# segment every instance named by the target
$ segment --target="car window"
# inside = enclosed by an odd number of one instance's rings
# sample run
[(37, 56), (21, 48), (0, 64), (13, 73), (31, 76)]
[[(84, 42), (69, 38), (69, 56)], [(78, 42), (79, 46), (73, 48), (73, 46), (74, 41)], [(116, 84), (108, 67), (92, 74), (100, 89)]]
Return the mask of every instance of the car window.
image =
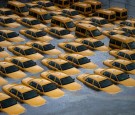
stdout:
[(73, 59), (73, 57), (69, 56), (67, 56), (66, 59), (70, 61), (74, 60)]
[(17, 65), (18, 64), (18, 60), (14, 59), (13, 58), (12, 62)]
[(65, 47), (69, 49), (71, 49), (72, 46), (70, 44), (66, 44)]
[(121, 68), (124, 70), (127, 70), (125, 65), (121, 64)]
[(37, 87), (37, 83), (36, 83), (32, 81), (33, 82), (31, 82), (28, 84), (35, 88)]
[(20, 62), (18, 62), (18, 66), (22, 67), (23, 69), (23, 64)]
[(59, 70), (61, 70), (60, 66), (58, 65), (60, 64), (56, 64), (55, 67)]
[(12, 94), (16, 95), (17, 94), (17, 90), (12, 88), (10, 91)]
[(99, 88), (100, 88), (99, 83), (96, 81), (94, 81), (94, 86), (98, 87)]
[(76, 52), (77, 52), (77, 50), (75, 46), (72, 46), (72, 50)]
[(4, 73), (6, 73), (5, 69), (2, 67), (0, 67), (0, 70)]
[(53, 81), (55, 80), (55, 76), (51, 75), (50, 75), (47, 77)]
[(116, 80), (114, 81), (118, 81), (116, 76), (113, 74), (112, 73), (111, 79)]
[(20, 48), (20, 53), (23, 55), (25, 55), (24, 51), (21, 49)]
[(111, 75), (112, 74), (106, 71), (102, 74), (105, 76), (109, 78), (110, 78)]
[(131, 60), (130, 56), (127, 54), (126, 53), (125, 58), (126, 58), (130, 60)]
[(50, 60), (49, 65), (50, 65), (54, 67), (55, 67), (55, 62), (51, 61)]
[(90, 78), (86, 78), (86, 80), (85, 81), (89, 83), (93, 84), (93, 80)]
[(18, 52), (20, 52), (20, 48), (16, 47), (13, 49)]
[(124, 57), (125, 53), (121, 52), (119, 52), (118, 55)]
[(56, 77), (55, 82), (59, 84), (60, 86), (61, 84), (60, 80)]
[(19, 92), (18, 91), (17, 97), (18, 97), (23, 100), (23, 95)]
[(116, 62), (115, 62), (111, 65), (118, 67), (120, 67), (120, 63)]
[(39, 45), (35, 43), (33, 43), (32, 46), (36, 48), (38, 48)]
[(43, 90), (41, 86), (39, 85), (38, 84), (37, 89), (41, 92), (43, 92)]
[(82, 43), (88, 45), (89, 45), (89, 41), (85, 40), (83, 40)]
[(79, 64), (77, 59), (74, 58), (73, 61), (75, 64)]
[(26, 31), (25, 33), (29, 34), (30, 35), (31, 35), (31, 31), (27, 30)]

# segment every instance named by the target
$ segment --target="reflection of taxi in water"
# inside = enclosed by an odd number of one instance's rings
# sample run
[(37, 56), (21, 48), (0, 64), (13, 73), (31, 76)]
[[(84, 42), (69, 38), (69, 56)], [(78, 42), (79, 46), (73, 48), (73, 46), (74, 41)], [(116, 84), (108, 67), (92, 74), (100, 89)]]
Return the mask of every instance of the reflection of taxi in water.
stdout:
[(36, 107), (44, 105), (46, 102), (46, 100), (37, 94), (37, 92), (29, 87), (26, 86), (21, 84), (9, 84), (4, 86), (3, 85), (2, 89), (4, 92), (16, 99), (21, 102), (26, 103), (32, 106)]
[(94, 50), (105, 51), (109, 51), (109, 47), (105, 46), (103, 42), (99, 40), (91, 38), (82, 38), (80, 39), (76, 39), (75, 41), (84, 45), (88, 48)]
[(11, 42), (21, 42), (25, 41), (25, 39), (19, 36), (19, 34), (14, 31), (7, 29), (1, 29), (0, 31), (0, 35), (5, 39)]
[(117, 69), (111, 68), (98, 68), (98, 69), (94, 71), (94, 73), (105, 77), (109, 79), (115, 83), (121, 84), (129, 87), (135, 86), (135, 81), (132, 77), (131, 79), (128, 74), (126, 74), (122, 71)]
[(0, 69), (0, 73), (1, 75), (9, 77), (14, 79), (18, 79), (22, 78), (26, 76), (26, 74), (20, 70), (19, 69), (18, 67), (13, 64), (9, 62), (3, 61), (0, 62), (0, 67), (1, 67)]
[(59, 50), (55, 48), (56, 47), (52, 45), (52, 44), (44, 42), (38, 41), (29, 41), (31, 42), (27, 42), (26, 45), (33, 47), (33, 49), (37, 50), (39, 52), (50, 55), (57, 55), (61, 53), (61, 51), (59, 51)]
[(13, 57), (9, 57), (5, 58), (6, 61), (11, 62), (21, 69), (22, 70), (32, 73), (38, 73), (43, 71), (44, 69), (37, 65), (36, 62), (35, 62), (32, 60), (28, 58), (21, 56), (11, 56)]
[(105, 63), (103, 64), (109, 67), (111, 67), (122, 70), (123, 71), (130, 74), (135, 74), (135, 62), (127, 61), (129, 60), (119, 59), (109, 59), (107, 60), (106, 60), (102, 63)]
[(13, 46), (9, 46), (8, 49), (8, 50), (17, 55), (24, 56), (33, 60), (38, 60), (43, 58), (44, 56), (39, 53), (31, 47), (26, 45), (11, 45)]
[(41, 61), (42, 63), (43, 64), (49, 68), (57, 71), (60, 71), (66, 74), (71, 75), (78, 74), (80, 71), (71, 65), (69, 62), (59, 58), (46, 58)]
[(71, 77), (66, 74), (65, 74), (61, 72), (47, 71), (42, 73), (41, 72), (41, 77), (42, 77), (49, 80), (50, 81), (54, 83), (58, 86), (68, 90), (74, 91), (79, 90), (81, 89), (81, 85), (75, 82), (75, 80)]
[(48, 96), (52, 98), (58, 98), (64, 96), (64, 92), (58, 88), (57, 87), (54, 83), (52, 83), (49, 81), (42, 78), (37, 78), (29, 77), (22, 80), (22, 82), (23, 84), (30, 87), (35, 90), (40, 94)]
[(16, 28), (20, 26), (21, 25), (14, 20), (14, 19), (7, 16), (0, 16), (0, 25), (7, 27)]
[(90, 87), (92, 87), (99, 90), (103, 91), (110, 94), (115, 94), (120, 92), (121, 90), (118, 86), (114, 85), (110, 80), (102, 76), (95, 74), (83, 74), (81, 75), (80, 75), (76, 78), (79, 80)]
[(17, 102), (16, 100), (5, 94), (1, 92), (0, 93), (0, 99), (1, 111), (11, 115), (11, 114), (14, 115), (21, 114), (25, 112), (25, 108), (23, 107), (18, 103)]
[(83, 56), (79, 54), (70, 54), (66, 53), (68, 54), (60, 54), (59, 57), (60, 58), (65, 60), (69, 62), (76, 67), (80, 67), (88, 69), (93, 69), (97, 67), (97, 65), (92, 62), (91, 61), (91, 60), (86, 57)]
[(131, 50), (125, 49), (121, 49), (123, 50), (114, 49), (116, 50), (111, 50), (109, 53), (113, 56), (117, 58), (119, 58), (127, 60), (134, 62), (135, 62), (135, 52)]
[(94, 52), (88, 49), (86, 49), (88, 48), (80, 43), (74, 42), (62, 42), (64, 43), (59, 43), (58, 46), (65, 50), (69, 52), (80, 54), (85, 56), (89, 56), (94, 54)]
[(62, 27), (48, 27), (44, 29), (46, 32), (59, 38), (72, 39), (74, 39), (76, 37), (70, 33), (70, 31)]
[(27, 27), (26, 29), (22, 29), (21, 28), (20, 33), (34, 40), (36, 40), (48, 42), (53, 39), (53, 38), (48, 35), (47, 34), (45, 31), (33, 28), (29, 28), (29, 30)]

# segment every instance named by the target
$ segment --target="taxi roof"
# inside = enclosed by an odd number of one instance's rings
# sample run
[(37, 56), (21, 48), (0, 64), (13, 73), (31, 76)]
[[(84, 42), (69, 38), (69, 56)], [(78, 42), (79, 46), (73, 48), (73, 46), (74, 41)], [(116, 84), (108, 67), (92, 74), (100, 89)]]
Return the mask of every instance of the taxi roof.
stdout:
[(115, 12), (107, 9), (101, 9), (97, 10), (97, 12), (101, 12), (107, 14), (117, 14)]
[(76, 47), (82, 45), (82, 44), (75, 42), (68, 42), (66, 43), (65, 41), (65, 44), (69, 44)]
[(84, 2), (77, 2), (72, 5), (74, 5), (82, 7), (86, 7), (84, 8), (88, 7), (91, 7), (91, 5)]
[(60, 79), (63, 78), (67, 77), (68, 75), (64, 73), (60, 72), (54, 72), (50, 71), (50, 73), (48, 70), (48, 73), (55, 76)]
[(74, 9), (70, 8), (66, 8), (62, 10), (71, 11), (77, 11)]
[(133, 62), (127, 60), (121, 59), (116, 59), (113, 61), (118, 62), (122, 64), (127, 65)]
[(8, 4), (13, 4), (13, 5), (18, 7), (25, 6), (25, 4), (21, 2), (17, 1), (8, 1)]
[(42, 15), (43, 14), (48, 14), (48, 13), (45, 9), (41, 8), (31, 8), (30, 11), (35, 12)]
[(101, 17), (94, 16), (95, 17), (91, 17), (94, 19), (101, 20), (107, 20), (105, 18)]
[(47, 27), (50, 29), (54, 29), (59, 31), (63, 30), (67, 30), (66, 29), (62, 27), (56, 27), (58, 26), (54, 27)]
[(30, 49), (31, 47), (26, 45), (20, 44), (21, 45), (17, 45), (13, 47), (17, 47), (23, 50)]
[(64, 20), (64, 22), (68, 21), (72, 21), (72, 19), (68, 17), (60, 16), (61, 15), (57, 16), (53, 16), (52, 19), (56, 19), (63, 22)]
[(89, 75), (85, 77), (88, 78), (90, 78), (98, 82), (102, 81), (103, 80), (108, 79), (104, 77), (99, 75), (93, 74), (87, 74)]
[(115, 11), (121, 11), (119, 12), (123, 11), (127, 11), (127, 9), (126, 8), (118, 7), (112, 7), (108, 9)]
[(82, 39), (81, 40), (81, 41), (86, 40), (86, 41), (95, 42), (99, 41), (99, 40), (91, 38), (84, 38)]
[(31, 59), (21, 56), (12, 56), (11, 59), (16, 59), (21, 62), (25, 62), (31, 60)]
[(135, 41), (135, 39), (132, 37), (128, 37), (123, 35), (117, 34), (112, 36), (111, 37), (111, 38), (121, 41), (128, 43), (134, 41)]
[(0, 8), (0, 11), (11, 11), (11, 9), (7, 8)]
[(85, 57), (83, 55), (77, 54), (66, 54), (66, 56), (71, 56), (75, 58), (75, 59), (79, 59)]
[(81, 26), (79, 27), (84, 28), (88, 30), (94, 30), (98, 28), (90, 24), (84, 23), (79, 23), (77, 24), (75, 25), (77, 26)]
[(5, 68), (13, 65), (15, 64), (9, 63), (11, 62), (1, 61), (0, 63), (0, 67), (1, 66)]
[(1, 92), (0, 93), (0, 101), (2, 101), (6, 99), (11, 98), (11, 97), (6, 94), (5, 94)]
[(119, 52), (123, 52), (127, 54), (131, 54), (129, 55), (134, 54), (135, 54), (135, 52), (133, 50), (123, 49), (121, 50), (119, 50)]
[(40, 30), (35, 28), (28, 28), (30, 29), (25, 29), (26, 31), (29, 30), (29, 31), (36, 32), (42, 31), (44, 30)]
[(14, 32), (14, 31), (7, 29), (0, 29), (1, 32), (8, 33)]
[(21, 19), (26, 19), (30, 21), (34, 20), (38, 20), (36, 18), (32, 17), (25, 17)]
[(41, 78), (36, 78), (31, 81), (33, 81), (37, 83), (37, 84), (44, 85), (51, 83), (51, 82), (45, 79)]
[(120, 34), (125, 33), (124, 31), (120, 30), (112, 30), (108, 32), (115, 32)]
[(36, 43), (42, 46), (45, 45), (50, 44), (50, 43), (39, 41), (34, 41), (31, 43)]
[(125, 72), (122, 71), (117, 69), (111, 68), (106, 68), (108, 69), (103, 69), (106, 71), (111, 73), (115, 75), (118, 75)]
[(131, 30), (135, 29), (135, 27), (128, 26), (124, 26), (121, 28), (126, 28), (130, 30)]
[(56, 63), (61, 65), (62, 64), (66, 63), (68, 62), (64, 60), (59, 58), (47, 58), (51, 61), (57, 62)]
[[(0, 18), (5, 19), (10, 19), (10, 17), (2, 15), (1, 17), (0, 15)], [(12, 18), (11, 17), (11, 19), (12, 19)]]
[(25, 3), (28, 5), (33, 6), (37, 6), (39, 4), (33, 3)]
[(99, 1), (91, 1), (93, 0), (89, 1), (91, 0), (87, 0), (83, 2), (89, 3), (93, 5), (101, 4), (101, 2)]
[(16, 84), (16, 85), (11, 88), (13, 88), (22, 93), (23, 93), (33, 90), (31, 88), (22, 84)]

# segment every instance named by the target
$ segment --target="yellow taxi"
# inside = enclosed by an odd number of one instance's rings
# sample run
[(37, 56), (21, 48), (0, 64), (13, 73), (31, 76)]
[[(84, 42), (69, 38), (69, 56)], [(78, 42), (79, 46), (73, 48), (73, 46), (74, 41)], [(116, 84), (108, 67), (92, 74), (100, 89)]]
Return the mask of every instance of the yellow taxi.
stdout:
[(22, 78), (26, 76), (26, 74), (20, 70), (19, 69), (16, 65), (15, 67), (15, 64), (9, 63), (11, 62), (1, 61), (0, 64), (0, 73), (1, 75), (9, 77), (14, 79), (18, 79)]
[(80, 43), (74, 42), (61, 42), (63, 43), (59, 43), (58, 46), (65, 50), (69, 52), (80, 54), (84, 56), (89, 56), (94, 55), (94, 52), (88, 49), (86, 49), (88, 48)]
[(126, 26), (135, 27), (135, 20), (133, 19), (129, 19), (127, 20), (121, 21), (118, 23), (115, 24), (119, 24), (121, 26)]
[(59, 38), (72, 39), (76, 38), (72, 33), (71, 35), (70, 31), (62, 27), (48, 27), (44, 29), (46, 32)]
[(37, 3), (40, 7), (45, 9), (49, 11), (60, 11), (61, 9), (59, 7), (54, 5), (55, 4), (50, 1), (46, 0), (47, 1), (41, 0), (40, 1), (36, 1), (33, 3)]
[(45, 31), (33, 28), (29, 28), (29, 30), (27, 27), (26, 29), (22, 29), (19, 31), (22, 35), (26, 35), (25, 36), (30, 38), (34, 40), (36, 40), (48, 42), (52, 40), (53, 38), (48, 35)]
[(52, 98), (59, 98), (63, 96), (64, 96), (64, 92), (58, 88), (57, 87), (54, 83), (52, 83), (48, 80), (46, 80), (42, 78), (37, 78), (29, 77), (22, 80), (22, 82), (23, 84), (29, 87), (30, 87), (35, 90), (40, 94), (48, 96)]
[(13, 14), (13, 12), (8, 8), (0, 8), (0, 15), (7, 16), (15, 20), (18, 18), (19, 18), (21, 17), (15, 14)]
[(134, 62), (135, 62), (135, 52), (131, 50), (125, 49), (121, 49), (123, 50), (114, 49), (116, 50), (111, 50), (109, 53), (113, 56), (117, 58), (119, 58), (127, 60)]
[[(28, 105), (36, 107), (44, 105), (46, 102), (46, 100), (37, 94), (37, 92), (29, 87), (26, 86), (22, 84), (9, 84), (2, 87), (2, 89), (3, 91), (12, 97), (16, 99), (21, 102), (28, 104)], [(17, 109), (16, 107), (15, 111)]]
[(28, 42), (25, 44), (31, 47), (37, 51), (44, 54), (52, 55), (56, 55), (61, 54), (61, 51), (55, 48), (56, 47), (51, 44), (46, 42), (36, 41), (31, 41), (29, 42)]
[(10, 54), (8, 54), (5, 50), (4, 52), (4, 48), (0, 47), (0, 58), (4, 58), (10, 56)]
[(69, 8), (66, 8), (62, 10), (62, 13), (64, 13), (64, 15), (71, 18), (75, 20), (80, 20), (85, 18), (85, 16), (81, 14), (79, 14), (79, 12), (77, 10)]
[(19, 36), (19, 34), (12, 30), (6, 29), (1, 29), (0, 31), (0, 35), (5, 39), (11, 42), (21, 42), (25, 41), (25, 39)]
[(81, 72), (80, 71), (71, 65), (69, 62), (59, 58), (46, 58), (41, 61), (43, 65), (44, 65), (51, 69), (58, 71), (60, 71), (66, 74), (71, 75), (77, 74)]
[(12, 45), (12, 43), (6, 40), (5, 39), (4, 37), (0, 35), (0, 46), (2, 47), (6, 47)]
[(106, 38), (105, 37), (100, 30), (96, 27), (90, 24), (84, 23), (78, 23), (77, 25), (76, 23), (75, 35), (78, 37), (92, 37), (96, 39), (100, 39), (99, 40)]
[(132, 36), (135, 37), (135, 27), (125, 26), (121, 27), (119, 29), (124, 31), (128, 33)]
[(1, 92), (0, 93), (0, 109), (1, 107), (0, 111), (4, 112), (11, 115), (16, 115), (21, 114), (25, 112), (25, 108), (23, 107), (18, 103), (17, 102), (16, 100), (6, 94), (5, 94)]
[(32, 8), (36, 8), (40, 6), (39, 5), (33, 2), (27, 2), (29, 3), (25, 3), (28, 9)]
[(109, 79), (115, 83), (121, 84), (128, 87), (132, 87), (135, 86), (135, 79), (129, 77), (129, 75), (124, 73), (123, 71), (117, 69), (111, 68), (99, 68), (95, 70), (94, 73), (105, 77)]
[(104, 61), (103, 64), (109, 67), (115, 68), (123, 71), (130, 74), (135, 74), (135, 62), (127, 61), (129, 60), (119, 59), (108, 59)]
[(121, 30), (114, 30), (116, 29), (113, 30), (109, 31), (111, 30), (106, 30), (102, 31), (103, 34), (109, 37), (111, 37), (113, 35), (119, 34), (125, 36), (130, 37), (130, 34)]
[(94, 88), (94, 89), (103, 91), (110, 94), (115, 94), (120, 92), (121, 90), (118, 86), (114, 85), (110, 80), (102, 76), (95, 74), (93, 74), (86, 73), (79, 75), (77, 78), (78, 80), (87, 85), (90, 87)]
[(65, 53), (67, 54), (60, 54), (58, 57), (65, 60), (69, 62), (76, 67), (81, 67), (87, 69), (93, 69), (97, 68), (97, 65), (92, 62), (91, 61), (91, 60), (84, 56), (79, 54), (71, 54)]
[(7, 27), (14, 28), (16, 28), (20, 26), (21, 25), (14, 20), (14, 19), (7, 16), (0, 16), (0, 25)]
[(33, 60), (38, 60), (43, 58), (44, 56), (37, 52), (36, 50), (29, 46), (25, 45), (21, 44), (23, 45), (13, 45), (8, 47), (8, 50), (17, 55), (24, 56)]
[(0, 76), (0, 86), (4, 85), (8, 83), (8, 81), (4, 79), (4, 78)]
[(19, 68), (24, 71), (26, 71), (34, 74), (37, 73), (42, 72), (44, 69), (36, 64), (37, 63), (32, 60), (28, 58), (21, 56), (11, 56), (13, 57), (9, 57), (5, 58), (5, 61), (11, 62), (17, 66)]
[(80, 90), (82, 88), (80, 84), (76, 83), (74, 79), (66, 74), (61, 72), (47, 71), (42, 73), (41, 72), (41, 77), (46, 79), (52, 82), (53, 83), (54, 83), (59, 87), (61, 87), (65, 89), (73, 91)]
[(23, 18), (18, 18), (16, 21), (19, 23), (24, 25), (28, 27), (39, 29), (43, 29), (47, 27), (47, 26), (41, 23), (40, 21), (33, 17), (25, 17)]
[(82, 39), (77, 39), (74, 41), (82, 44), (88, 48), (92, 50), (106, 51), (109, 51), (111, 49), (107, 46), (105, 46), (105, 44), (101, 41), (96, 39), (90, 38), (80, 38)]
[(111, 23), (109, 23), (107, 19), (101, 17), (93, 16), (94, 17), (87, 18), (84, 20), (89, 20), (97, 24), (98, 24), (98, 26), (106, 28), (113, 28), (115, 26)]

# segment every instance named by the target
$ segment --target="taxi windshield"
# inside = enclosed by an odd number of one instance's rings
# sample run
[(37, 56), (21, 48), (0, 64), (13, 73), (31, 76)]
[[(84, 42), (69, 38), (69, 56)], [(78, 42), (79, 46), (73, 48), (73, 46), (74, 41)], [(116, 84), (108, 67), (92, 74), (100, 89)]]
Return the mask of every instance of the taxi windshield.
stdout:
[(2, 108), (5, 109), (3, 108), (8, 108), (9, 107), (17, 104), (17, 101), (16, 100), (12, 98), (7, 98), (9, 99), (2, 100), (0, 103)]

